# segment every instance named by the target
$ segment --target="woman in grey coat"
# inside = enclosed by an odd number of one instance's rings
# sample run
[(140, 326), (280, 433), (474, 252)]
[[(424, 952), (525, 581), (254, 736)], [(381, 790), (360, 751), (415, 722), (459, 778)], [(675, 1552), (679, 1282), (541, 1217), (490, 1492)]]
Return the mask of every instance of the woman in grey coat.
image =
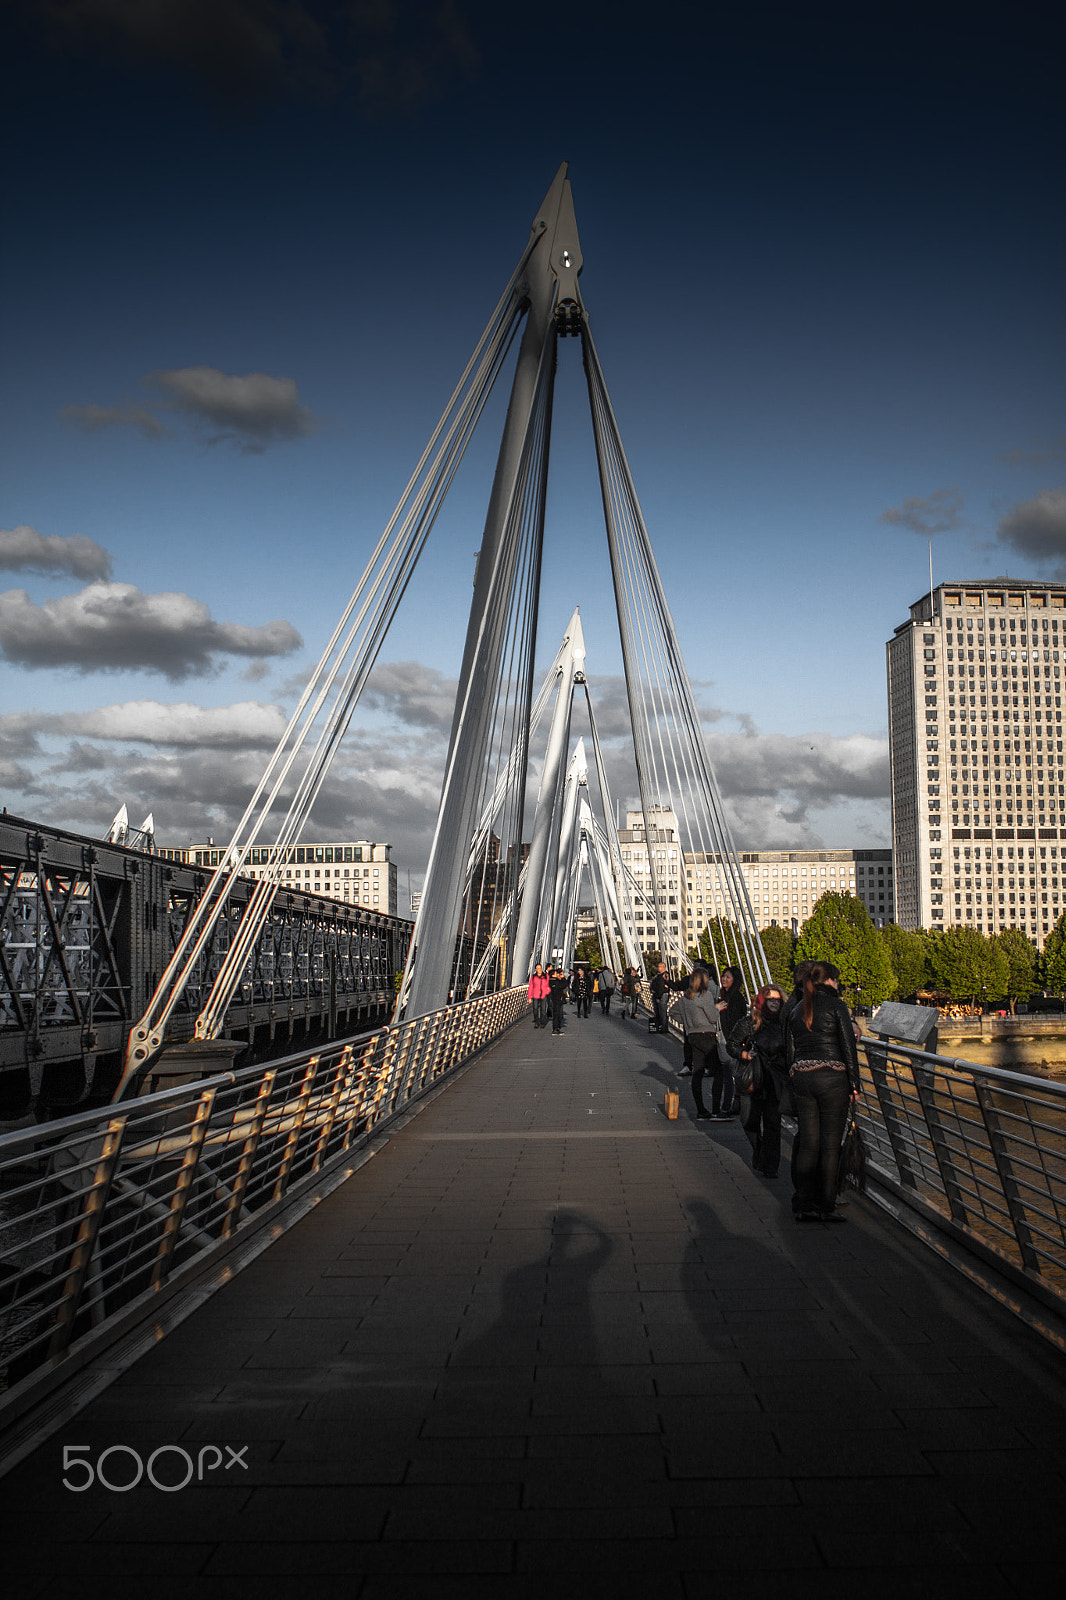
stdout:
[(687, 1040), (692, 1050), (692, 1089), (698, 1120), (711, 1120), (711, 1115), (703, 1102), (702, 1083), (706, 1071), (721, 1072), (718, 1056), (718, 1035), (720, 1024), (720, 1015), (717, 1007), (718, 987), (705, 970), (695, 970), (681, 1001), (682, 1016)]

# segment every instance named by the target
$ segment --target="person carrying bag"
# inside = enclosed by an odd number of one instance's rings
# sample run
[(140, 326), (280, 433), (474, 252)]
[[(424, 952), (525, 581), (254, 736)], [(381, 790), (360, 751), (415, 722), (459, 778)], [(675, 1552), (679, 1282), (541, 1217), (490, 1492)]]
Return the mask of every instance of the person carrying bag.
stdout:
[(740, 1120), (752, 1149), (752, 1166), (754, 1171), (769, 1179), (777, 1178), (780, 1158), (781, 1108), (786, 1092), (786, 1043), (782, 1015), (784, 1000), (783, 992), (773, 984), (759, 990), (753, 1003), (751, 1016), (740, 1019), (729, 1039), (730, 1054), (735, 1058), (734, 1079), (740, 1102)]
[[(692, 1053), (692, 1069), (691, 1084), (697, 1120), (721, 1120), (719, 1111), (722, 1080), (722, 1070), (718, 1053), (720, 1023), (717, 986), (705, 970), (697, 970), (693, 974), (680, 1003), (687, 1043)], [(712, 1074), (712, 1111), (708, 1111), (703, 1098), (702, 1085), (707, 1071)]]

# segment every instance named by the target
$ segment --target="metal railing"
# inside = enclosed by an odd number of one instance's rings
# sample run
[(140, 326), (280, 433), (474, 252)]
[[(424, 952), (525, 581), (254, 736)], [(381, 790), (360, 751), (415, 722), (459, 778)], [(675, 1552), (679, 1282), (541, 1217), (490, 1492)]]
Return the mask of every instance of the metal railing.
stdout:
[(262, 1227), (286, 1199), (312, 1187), (422, 1092), (470, 1059), (509, 1028), (529, 1006), (524, 986), (466, 1002), (354, 1041), (202, 1081), (0, 1137), (0, 1390), (0, 1423), (19, 1389), (33, 1386), (91, 1340), (103, 1345), (108, 1328), (153, 1315), (162, 1290), (196, 1276), (242, 1234)]
[(860, 1055), (864, 1092), (858, 1108), (873, 1176), (936, 1225), (1061, 1312), (1066, 1306), (1066, 1085), (1018, 1073), (977, 1065), (866, 1037)]
[[(859, 1122), (867, 1146), (869, 1174), (910, 1208), (1060, 1313), (1066, 1309), (1066, 1084), (923, 1052), (910, 1046), (866, 1036), (859, 1051), (864, 1093), (859, 1102)], [(681, 1021), (672, 1008), (669, 1018), (672, 1035), (683, 1039)], [(651, 1010), (650, 991), (641, 1000)]]

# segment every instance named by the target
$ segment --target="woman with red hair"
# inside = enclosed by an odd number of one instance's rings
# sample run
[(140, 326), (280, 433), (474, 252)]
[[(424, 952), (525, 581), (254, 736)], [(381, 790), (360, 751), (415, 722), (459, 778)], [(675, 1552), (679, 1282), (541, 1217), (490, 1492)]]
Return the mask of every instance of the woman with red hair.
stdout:
[[(768, 1179), (777, 1178), (780, 1156), (781, 1106), (786, 1092), (785, 1030), (783, 1018), (784, 994), (780, 988), (771, 984), (760, 989), (753, 1002), (750, 1021), (738, 1027), (729, 1041), (730, 1051), (741, 1063), (737, 1076), (741, 1123), (751, 1145), (753, 1170)], [(751, 1088), (741, 1087), (745, 1081), (750, 1081)]]

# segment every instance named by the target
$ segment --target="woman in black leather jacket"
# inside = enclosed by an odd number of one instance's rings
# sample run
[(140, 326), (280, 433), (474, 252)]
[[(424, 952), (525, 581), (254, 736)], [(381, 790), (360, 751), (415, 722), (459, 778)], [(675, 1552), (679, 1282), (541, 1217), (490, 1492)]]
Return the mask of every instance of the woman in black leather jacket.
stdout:
[(740, 1022), (748, 1016), (748, 1003), (744, 991), (744, 976), (739, 966), (728, 966), (722, 969), (717, 1006), (721, 1017), (721, 1037), (725, 1044), (719, 1060), (719, 1070), (712, 1087), (713, 1116), (724, 1119), (736, 1114), (739, 1109), (728, 1052), (728, 1041)]
[(855, 1034), (850, 1015), (838, 992), (839, 970), (828, 962), (815, 963), (805, 980), (802, 1004), (791, 1012), (787, 1021), (790, 1082), (799, 1126), (791, 1164), (795, 1189), (791, 1206), (797, 1221), (817, 1220), (840, 1223), (847, 1220), (836, 1211), (838, 1159), (850, 1100), (859, 1094), (860, 1083)]
[(742, 1062), (758, 1059), (759, 1084), (750, 1091), (739, 1093), (741, 1122), (753, 1150), (752, 1165), (754, 1171), (769, 1179), (777, 1178), (780, 1155), (781, 1109), (786, 1087), (786, 1042), (782, 1015), (784, 996), (781, 989), (771, 984), (760, 989), (753, 1002), (750, 1019), (742, 1019), (729, 1041), (730, 1054)]

